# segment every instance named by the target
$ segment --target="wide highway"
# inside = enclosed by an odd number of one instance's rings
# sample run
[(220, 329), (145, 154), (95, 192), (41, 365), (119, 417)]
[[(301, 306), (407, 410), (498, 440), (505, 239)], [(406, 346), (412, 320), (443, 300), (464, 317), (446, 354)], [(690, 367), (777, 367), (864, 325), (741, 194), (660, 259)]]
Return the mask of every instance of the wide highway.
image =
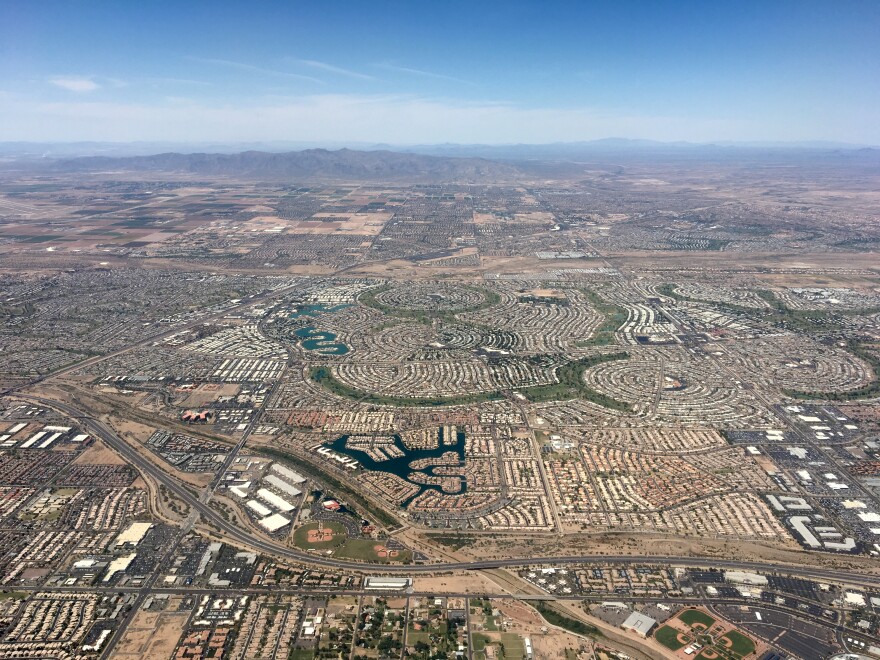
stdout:
[(290, 548), (252, 534), (238, 526), (227, 521), (192, 493), (172, 476), (148, 460), (118, 436), (101, 421), (66, 403), (30, 395), (19, 396), (58, 410), (80, 421), (84, 428), (101, 439), (137, 468), (165, 486), (231, 540), (273, 556), (292, 561), (330, 568), (361, 572), (398, 573), (408, 575), (460, 570), (476, 570), (542, 564), (547, 565), (612, 563), (617, 564), (652, 564), (778, 573), (816, 580), (838, 581), (857, 586), (875, 588), (880, 587), (880, 576), (811, 566), (682, 556), (574, 555), (551, 557), (511, 558), (430, 564), (386, 565), (369, 564), (313, 554)]

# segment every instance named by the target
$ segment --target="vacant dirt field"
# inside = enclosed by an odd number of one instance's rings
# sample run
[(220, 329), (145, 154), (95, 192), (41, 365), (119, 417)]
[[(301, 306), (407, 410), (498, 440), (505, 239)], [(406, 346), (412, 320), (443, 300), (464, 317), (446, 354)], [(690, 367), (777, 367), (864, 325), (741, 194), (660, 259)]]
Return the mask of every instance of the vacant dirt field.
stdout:
[(431, 592), (439, 594), (453, 594), (460, 593), (476, 595), (490, 593), (497, 593), (499, 589), (498, 585), (487, 579), (483, 575), (476, 573), (467, 573), (455, 575), (446, 575), (435, 577), (415, 577), (414, 582), (415, 590), (421, 592)]
[(180, 599), (172, 599), (168, 605), (168, 611), (156, 612), (138, 612), (119, 644), (114, 655), (118, 658), (153, 658), (170, 657), (183, 631), (189, 612), (175, 612)]
[(94, 441), (90, 447), (89, 447), (76, 458), (75, 463), (84, 464), (103, 464), (118, 465), (126, 463), (117, 454), (100, 441)]

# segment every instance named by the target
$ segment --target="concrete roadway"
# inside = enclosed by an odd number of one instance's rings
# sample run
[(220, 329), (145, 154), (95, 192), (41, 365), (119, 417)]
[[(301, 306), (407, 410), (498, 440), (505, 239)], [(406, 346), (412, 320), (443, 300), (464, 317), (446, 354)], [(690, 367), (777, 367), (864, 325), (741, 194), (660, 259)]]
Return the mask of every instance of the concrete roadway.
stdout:
[(193, 510), (198, 511), (204, 519), (220, 530), (231, 540), (273, 556), (296, 562), (320, 566), (336, 570), (341, 569), (360, 572), (394, 573), (410, 575), (459, 570), (478, 570), (540, 564), (552, 565), (614, 563), (628, 565), (649, 563), (654, 564), (780, 573), (809, 579), (839, 581), (856, 586), (880, 588), (880, 576), (818, 567), (680, 556), (574, 555), (555, 557), (511, 558), (462, 562), (403, 565), (368, 565), (363, 563), (316, 555), (283, 546), (275, 542), (252, 535), (248, 531), (225, 520), (169, 474), (149, 461), (130, 446), (103, 423), (68, 404), (29, 395), (18, 396), (64, 412), (71, 417), (79, 419), (85, 428), (105, 442), (139, 469), (164, 485)]
[[(368, 596), (391, 597), (425, 597), (513, 599), (528, 601), (560, 601), (576, 603), (601, 604), (607, 602), (623, 602), (629, 604), (658, 602), (657, 596), (613, 594), (519, 594), (506, 592), (482, 593), (408, 590), (402, 591), (369, 590), (361, 588), (336, 590), (324, 588), (284, 587), (277, 586), (212, 588), (179, 586), (175, 587), (152, 586), (148, 590), (150, 594), (163, 594), (188, 597), (215, 596), (225, 593), (253, 596), (270, 595), (288, 595), (321, 597), (329, 595), (363, 597)], [(724, 605), (782, 613), (832, 630), (838, 635), (859, 639), (868, 643), (874, 641), (862, 633), (845, 628), (840, 625), (809, 613), (766, 602), (721, 597), (711, 599), (710, 609), (718, 605)], [(41, 592), (118, 594), (143, 592), (145, 587), (104, 587), (97, 585), (54, 586), (16, 586), (14, 590), (35, 593)], [(664, 603), (684, 606), (707, 606), (706, 598), (702, 596), (688, 597), (663, 598)], [(132, 606), (132, 612), (136, 612), (138, 608)]]

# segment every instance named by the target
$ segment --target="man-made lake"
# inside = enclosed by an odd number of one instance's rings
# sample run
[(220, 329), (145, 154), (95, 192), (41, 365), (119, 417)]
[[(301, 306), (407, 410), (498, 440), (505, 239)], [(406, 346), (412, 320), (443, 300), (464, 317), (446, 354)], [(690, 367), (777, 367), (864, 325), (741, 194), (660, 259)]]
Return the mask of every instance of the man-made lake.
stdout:
[(340, 342), (336, 342), (337, 336), (333, 332), (319, 330), (312, 326), (309, 326), (295, 331), (295, 335), (302, 340), (302, 345), (306, 350), (315, 351), (322, 354), (331, 355), (343, 355), (349, 352), (350, 348), (345, 344)]
[[(344, 355), (350, 351), (350, 347), (343, 343), (336, 341), (337, 335), (331, 332), (320, 330), (313, 326), (308, 326), (295, 331), (295, 335), (302, 340), (302, 345), (304, 349), (326, 355)], [(348, 304), (328, 305), (317, 303), (303, 306), (288, 316), (291, 319), (318, 317), (322, 314), (336, 312), (351, 306)]]
[[(377, 461), (366, 451), (347, 447), (348, 435), (341, 436), (327, 445), (332, 451), (356, 459), (365, 470), (380, 471), (393, 474), (418, 487), (420, 491), (403, 503), (404, 508), (413, 499), (426, 490), (431, 489), (443, 492), (440, 486), (411, 480), (409, 476), (422, 474), (430, 479), (449, 478), (444, 474), (435, 474), (435, 470), (442, 467), (446, 469), (464, 465), (465, 432), (457, 431), (454, 444), (446, 444), (441, 436), (438, 448), (411, 450), (406, 448), (399, 435), (390, 436), (393, 440), (393, 445), (400, 455)], [(457, 466), (449, 462), (440, 460), (445, 454), (454, 454), (457, 458)], [(468, 487), (463, 476), (460, 481), (460, 493), (465, 493)], [(438, 461), (436, 465), (424, 465), (432, 460)]]

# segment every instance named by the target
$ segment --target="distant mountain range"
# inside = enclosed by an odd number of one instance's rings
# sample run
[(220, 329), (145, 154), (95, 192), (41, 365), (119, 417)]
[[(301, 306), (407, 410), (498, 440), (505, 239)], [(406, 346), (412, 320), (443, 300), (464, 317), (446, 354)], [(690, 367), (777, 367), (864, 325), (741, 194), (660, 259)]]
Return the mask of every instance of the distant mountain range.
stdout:
[(400, 149), (407, 151), (432, 155), (479, 157), (493, 159), (581, 161), (599, 161), (610, 158), (644, 159), (648, 161), (669, 158), (676, 160), (743, 158), (747, 160), (769, 158), (799, 159), (835, 155), (849, 155), (879, 151), (875, 148), (845, 143), (823, 142), (722, 142), (709, 143), (667, 142), (638, 139), (609, 138), (599, 140), (543, 144), (511, 144), (507, 145), (453, 144), (419, 145)]
[(595, 140), (551, 143), (471, 144), (449, 143), (408, 145), (384, 143), (312, 141), (218, 142), (52, 142), (0, 141), (0, 157), (52, 159), (92, 156), (140, 156), (170, 153), (224, 153), (229, 154), (253, 151), (276, 153), (318, 149), (348, 149), (360, 151), (390, 151), (400, 153), (419, 153), (431, 155), (455, 155), (475, 158), (480, 154), (509, 154), (515, 157), (528, 157), (534, 154), (550, 154), (558, 157), (573, 153), (650, 152), (691, 152), (698, 153), (716, 150), (739, 151), (765, 150), (774, 151), (853, 151), (879, 148), (860, 144), (825, 141), (772, 142), (768, 141), (720, 141), (701, 143), (680, 141), (668, 142), (643, 139), (607, 138)]
[(47, 168), (54, 171), (75, 172), (128, 171), (182, 173), (201, 175), (237, 176), (265, 180), (307, 180), (311, 179), (373, 181), (477, 181), (484, 182), (508, 180), (522, 174), (521, 170), (512, 164), (482, 158), (437, 156), (387, 151), (369, 151), (310, 149), (303, 151), (277, 153), (254, 151), (230, 154), (212, 153), (165, 153), (147, 156), (117, 157), (95, 156), (54, 161)]
[[(743, 166), (826, 166), (830, 164), (872, 168), (880, 167), (880, 149), (827, 143), (775, 144), (718, 144), (668, 143), (643, 140), (606, 139), (587, 142), (549, 144), (487, 145), (440, 144), (403, 147), (328, 150), (323, 148), (276, 151), (268, 144), (262, 149), (228, 153), (235, 145), (214, 144), (204, 151), (186, 153), (150, 151), (168, 145), (156, 143), (71, 143), (64, 145), (39, 145), (35, 143), (0, 143), (0, 169), (7, 171), (37, 171), (45, 173), (132, 172), (180, 173), (201, 176), (227, 176), (266, 181), (347, 181), (413, 183), (488, 183), (576, 177), (586, 168), (643, 166), (658, 167), (668, 164), (703, 165), (712, 163)], [(176, 145), (182, 152), (185, 145)]]

